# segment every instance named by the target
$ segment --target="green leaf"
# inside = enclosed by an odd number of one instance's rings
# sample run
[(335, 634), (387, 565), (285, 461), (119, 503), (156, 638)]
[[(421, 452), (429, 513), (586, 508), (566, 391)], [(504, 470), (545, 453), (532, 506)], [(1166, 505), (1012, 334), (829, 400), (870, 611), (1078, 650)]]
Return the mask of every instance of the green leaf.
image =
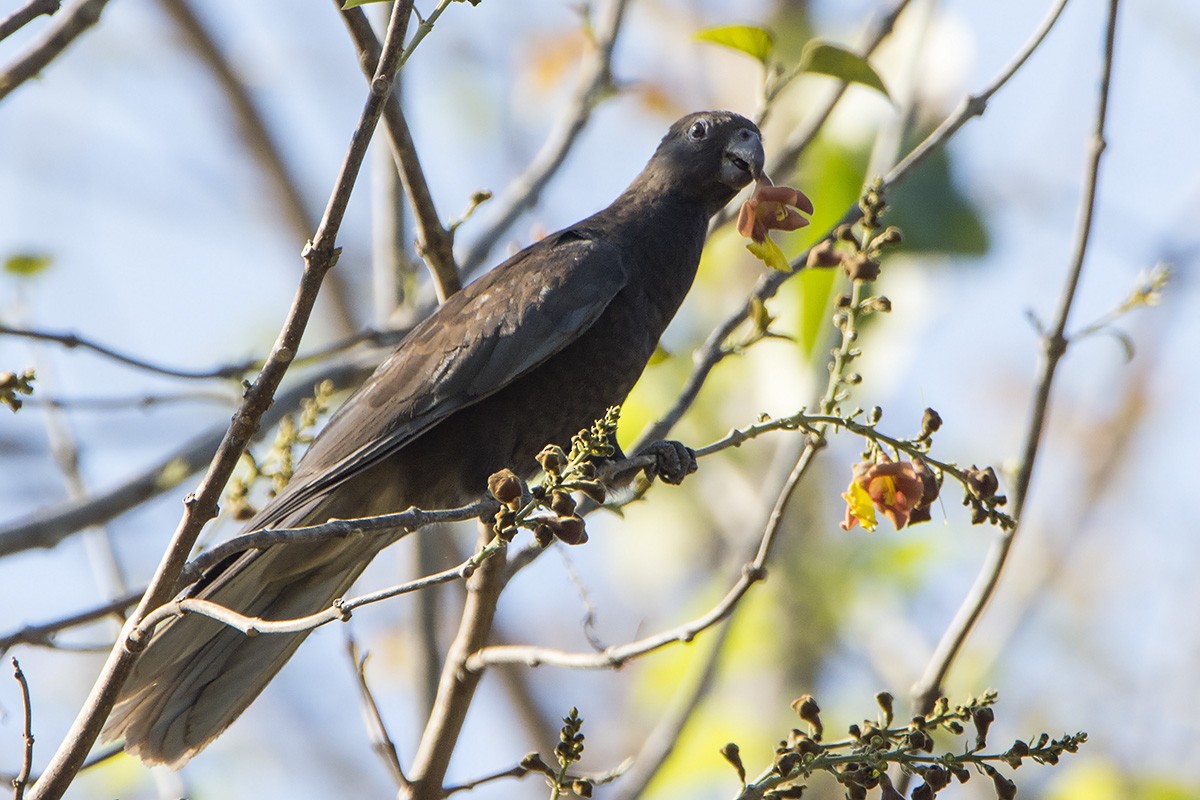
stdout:
[(52, 263), (52, 259), (49, 255), (25, 253), (10, 256), (5, 262), (4, 267), (5, 271), (11, 274), (26, 277), (34, 275), (46, 269)]
[(695, 35), (695, 39), (721, 45), (747, 54), (766, 65), (775, 45), (771, 32), (759, 27), (744, 25), (731, 25), (700, 30)]
[(341, 8), (345, 10), (364, 5), (374, 3), (388, 2), (388, 0), (345, 0)]
[(798, 71), (828, 75), (850, 83), (857, 83), (877, 90), (890, 100), (890, 95), (879, 75), (866, 59), (858, 54), (836, 45), (814, 38), (805, 45), (798, 67)]

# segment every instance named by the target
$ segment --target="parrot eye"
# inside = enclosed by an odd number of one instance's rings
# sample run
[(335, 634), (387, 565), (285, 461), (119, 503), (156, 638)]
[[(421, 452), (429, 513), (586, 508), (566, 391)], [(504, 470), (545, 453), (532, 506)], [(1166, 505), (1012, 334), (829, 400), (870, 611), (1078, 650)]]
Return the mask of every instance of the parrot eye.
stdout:
[(703, 121), (696, 121), (691, 126), (688, 133), (691, 139), (697, 141), (704, 139), (708, 133), (708, 125)]

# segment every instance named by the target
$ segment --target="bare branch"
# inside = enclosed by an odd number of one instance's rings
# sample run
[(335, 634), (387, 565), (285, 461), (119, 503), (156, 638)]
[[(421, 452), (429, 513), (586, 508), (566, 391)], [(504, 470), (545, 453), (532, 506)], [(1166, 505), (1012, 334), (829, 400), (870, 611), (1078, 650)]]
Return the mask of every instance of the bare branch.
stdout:
[[(1109, 0), (1102, 68), (1093, 133), (1087, 143), (1089, 157), (1082, 186), (1078, 224), (1075, 232), (1073, 252), (1053, 325), (1043, 336), (1042, 364), (1033, 397), (1028, 427), (1024, 439), (1012, 497), (1013, 515), (1019, 520), (1026, 500), (1048, 413), (1056, 369), (1069, 344), (1065, 332), (1085, 261), (1093, 220), (1101, 160), (1105, 146), (1105, 133), (1117, 20), (1118, 0)], [(942, 685), (965, 641), (995, 591), (1019, 527), (1015, 527), (994, 538), (974, 583), (938, 644), (922, 676), (912, 690), (917, 707), (922, 713), (933, 705), (941, 691)], [(1056, 18), (1065, 1), (1059, 3), (1043, 25), (1042, 36)], [(1025, 61), (1018, 59), (1007, 74), (1011, 75)]]
[(47, 622), (26, 626), (0, 637), (0, 653), (6, 652), (14, 646), (19, 644), (49, 647), (55, 646), (53, 639), (54, 634), (67, 629), (95, 622), (110, 616), (116, 616), (119, 621), (123, 620), (123, 612), (138, 602), (143, 594), (141, 589), (95, 607)]
[(97, 23), (108, 0), (83, 0), (57, 19), (57, 24), (33, 47), (0, 73), (0, 100), (6, 97), (18, 86), (39, 74), (52, 60), (58, 56), (82, 33)]
[[(481, 675), (477, 671), (466, 670), (463, 665), (470, 654), (485, 644), (490, 631), (499, 595), (505, 585), (504, 558), (492, 558), (483, 562), (470, 582), (458, 632), (447, 653), (434, 708), (429, 717), (410, 771), (411, 790), (408, 796), (413, 800), (440, 800), (444, 795), (443, 780)], [(491, 537), (486, 527), (481, 533), (481, 542)]]
[(0, 22), (0, 42), (38, 17), (44, 15), (49, 16), (55, 14), (61, 6), (61, 0), (31, 0)]
[[(453, 232), (444, 226), (433, 202), (432, 195), (422, 168), (398, 97), (393, 93), (387, 100), (384, 111), (384, 127), (406, 193), (413, 208), (418, 251), (425, 260), (434, 279), (439, 297), (442, 301), (462, 287), (461, 278), (453, 253)], [(361, 8), (342, 9), (342, 16), (355, 44), (363, 70), (369, 76), (374, 64), (378, 62), (379, 44), (373, 29)]]
[(547, 665), (575, 669), (613, 669), (621, 667), (629, 660), (640, 657), (672, 644), (692, 642), (695, 636), (729, 616), (752, 586), (767, 577), (766, 566), (774, 542), (777, 537), (787, 504), (819, 447), (818, 440), (810, 439), (803, 450), (776, 501), (752, 559), (742, 567), (741, 574), (725, 596), (708, 612), (684, 624), (624, 645), (610, 647), (600, 652), (575, 653), (544, 647), (513, 645), (485, 647), (476, 650), (464, 661), (464, 669), (476, 674), (489, 666), (501, 664), (522, 664), (532, 667)]
[(546, 185), (562, 165), (577, 139), (590, 120), (592, 112), (613, 90), (612, 62), (613, 50), (621, 28), (627, 0), (609, 0), (602, 10), (594, 31), (594, 48), (585, 58), (575, 93), (541, 148), (522, 174), (513, 180), (491, 205), (492, 220), (462, 256), (463, 274), (470, 275), (482, 266), (497, 243), (523, 213), (535, 205)]
[(22, 800), (32, 769), (34, 738), (32, 731), (32, 716), (30, 692), (28, 683), (16, 657), (11, 659), (14, 671), (14, 678), (19, 684), (22, 702), (23, 722), (23, 728), (22, 733), (24, 745), (21, 770), (12, 781), (14, 792), (14, 800)]
[[(105, 522), (177, 486), (211, 461), (225, 434), (224, 426), (203, 433), (120, 485), (85, 500), (63, 504), (0, 527), (0, 557), (31, 549), (53, 547), (73, 534), (89, 526)], [(323, 379), (332, 380), (337, 388), (356, 386), (373, 370), (369, 365), (347, 364), (338, 366), (281, 393), (261, 418), (260, 427), (267, 428), (277, 423), (281, 417), (299, 407), (300, 401), (312, 396), (312, 384)]]
[(407, 790), (409, 783), (403, 771), (395, 744), (388, 732), (380, 709), (366, 679), (365, 669), (369, 654), (360, 655), (356, 644), (352, 638), (347, 638), (347, 653), (353, 665), (362, 703), (362, 712), (372, 746), (383, 762), (400, 790)]
[(523, 778), (529, 771), (519, 764), (507, 769), (498, 771), (461, 784), (445, 787), (442, 793), (442, 797), (448, 797), (457, 793), (471, 790), (488, 783), (507, 778)]
[(236, 463), (255, 431), (289, 365), (294, 359), (324, 277), (337, 261), (339, 251), (335, 243), (353, 187), (373, 132), (391, 89), (412, 8), (411, 0), (398, 0), (394, 6), (383, 50), (365, 105), (323, 216), (313, 238), (304, 251), (305, 271), (285, 324), (260, 375), (250, 387), (196, 493), (186, 498), (184, 516), (128, 628), (131, 636), (118, 641), (70, 731), (41, 778), (33, 788), (37, 800), (56, 800), (62, 796), (80, 769), (136, 659), (138, 644), (131, 635), (143, 618), (172, 595), (187, 555), (205, 523), (215, 515), (218, 498)]

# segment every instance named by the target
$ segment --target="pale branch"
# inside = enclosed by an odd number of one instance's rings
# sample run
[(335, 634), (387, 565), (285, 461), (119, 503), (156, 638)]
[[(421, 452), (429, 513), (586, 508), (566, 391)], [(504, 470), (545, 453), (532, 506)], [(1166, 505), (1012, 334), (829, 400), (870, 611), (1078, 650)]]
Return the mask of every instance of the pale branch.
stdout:
[(0, 21), (0, 42), (41, 15), (50, 16), (58, 12), (61, 6), (61, 0), (30, 0), (25, 5), (15, 11), (7, 17)]
[(608, 0), (601, 10), (593, 29), (593, 47), (584, 58), (575, 92), (538, 152), (520, 175), (513, 179), (491, 204), (490, 220), (461, 258), (463, 275), (471, 275), (484, 265), (494, 247), (523, 213), (535, 205), (545, 187), (562, 165), (589, 121), (594, 110), (613, 90), (612, 60), (614, 48), (622, 26), (627, 0)]
[[(461, 288), (462, 282), (453, 252), (453, 232), (443, 224), (435, 206), (430, 188), (422, 167), (398, 96), (393, 92), (387, 100), (383, 114), (384, 130), (414, 215), (417, 250), (424, 259), (434, 280), (439, 300), (443, 301)], [(341, 15), (354, 42), (362, 68), (368, 76), (378, 59), (379, 43), (369, 21), (360, 7), (341, 10)], [(339, 8), (342, 4), (335, 0)]]
[(249, 389), (197, 491), (186, 499), (183, 517), (146, 593), (126, 628), (131, 633), (117, 642), (72, 727), (33, 791), (35, 800), (57, 800), (63, 795), (82, 765), (138, 656), (131, 634), (146, 615), (169, 600), (188, 555), (205, 523), (215, 515), (221, 492), (269, 406), (275, 392), (297, 352), (325, 274), (335, 265), (339, 252), (335, 242), (372, 135), (391, 90), (412, 8), (412, 0), (398, 0), (394, 5), (383, 50), (370, 90), (324, 213), (312, 239), (303, 251), (304, 273), (288, 315), (265, 366)]
[[(485, 560), (470, 579), (458, 631), (446, 655), (434, 707), (429, 716), (410, 769), (411, 791), (406, 795), (412, 800), (440, 800), (444, 795), (443, 785), (448, 766), (481, 676), (465, 668), (464, 663), (470, 654), (487, 643), (499, 597), (505, 585), (504, 557)], [(487, 541), (492, 534), (482, 525), (480, 541)]]
[(442, 791), (442, 797), (448, 797), (454, 794), (472, 790), (482, 785), (509, 778), (523, 778), (529, 771), (523, 766), (519, 764), (512, 767), (494, 772), (463, 783), (445, 787)]
[(471, 673), (479, 673), (487, 667), (502, 664), (521, 664), (531, 667), (546, 665), (574, 669), (617, 669), (629, 661), (676, 643), (689, 643), (699, 634), (728, 617), (754, 584), (767, 578), (766, 565), (781, 526), (785, 509), (800, 479), (805, 473), (820, 445), (819, 440), (810, 438), (777, 498), (759, 541), (753, 558), (742, 567), (739, 577), (721, 600), (706, 613), (686, 623), (623, 645), (609, 647), (600, 652), (570, 652), (547, 647), (512, 645), (493, 646), (476, 649), (464, 662), (463, 667)]
[(21, 84), (36, 76), (68, 47), (82, 33), (97, 23), (108, 0), (82, 0), (76, 5), (55, 19), (56, 24), (30, 49), (0, 73), (0, 101), (6, 97)]
[(396, 531), (412, 532), (428, 525), (474, 519), (494, 513), (499, 505), (489, 498), (473, 504), (453, 509), (437, 510), (423, 510), (414, 507), (401, 512), (353, 519), (341, 519), (304, 527), (256, 530), (234, 537), (197, 556), (184, 567), (180, 575), (181, 586), (196, 581), (209, 568), (233, 555), (252, 549), (261, 549), (275, 545), (302, 543), (376, 533), (396, 535)]
[[(119, 485), (86, 499), (62, 504), (9, 523), (0, 528), (0, 557), (32, 549), (53, 547), (70, 536), (92, 525), (102, 524), (175, 487), (211, 462), (226, 432), (226, 426), (222, 425), (201, 434)], [(373, 366), (356, 364), (341, 364), (281, 393), (261, 418), (260, 427), (265, 429), (278, 423), (282, 417), (298, 408), (301, 401), (312, 396), (312, 384), (328, 378), (340, 389), (356, 386), (370, 374)]]
[(13, 800), (22, 800), (32, 769), (34, 738), (32, 731), (32, 712), (29, 685), (16, 657), (11, 660), (14, 671), (14, 677), (19, 686), (21, 695), (23, 727), (22, 728), (23, 748), (22, 765), (18, 774), (11, 781), (14, 791)]
[[(1088, 158), (1081, 191), (1079, 216), (1074, 237), (1073, 251), (1053, 324), (1042, 336), (1042, 362), (1032, 400), (1028, 427), (1023, 440), (1020, 459), (1012, 492), (1013, 515), (1019, 520), (1027, 497), (1049, 410), (1052, 386), (1057, 367), (1069, 344), (1065, 333), (1085, 262), (1093, 221), (1102, 155), (1106, 145), (1105, 131), (1111, 82), (1119, 0), (1109, 0), (1101, 72), (1093, 131), (1087, 142)], [(972, 585), (938, 644), (913, 692), (918, 711), (931, 707), (968, 636), (994, 593), (1018, 530), (1014, 528), (997, 534)], [(1046, 31), (1061, 9), (1061, 1), (1043, 27)]]
[[(724, 344), (737, 328), (748, 319), (753, 302), (764, 302), (774, 296), (786, 281), (804, 269), (808, 255), (806, 250), (792, 261), (790, 272), (771, 271), (759, 279), (745, 303), (714, 328), (705, 341), (693, 354), (693, 368), (674, 403), (666, 413), (642, 432), (633, 448), (664, 438), (690, 408), (713, 369), (731, 352)], [(1050, 11), (1034, 33), (1013, 58), (980, 93), (965, 97), (950, 115), (880, 180), (880, 191), (884, 192), (900, 184), (929, 157), (944, 148), (956, 132), (971, 119), (982, 115), (990, 99), (1007, 84), (1042, 43), (1059, 18), (1067, 0), (1056, 0)], [(823, 238), (829, 238), (840, 225), (856, 223), (861, 217), (861, 210), (856, 201)]]
[(727, 621), (716, 633), (708, 651), (704, 656), (698, 675), (690, 685), (681, 688), (671, 707), (659, 716), (659, 720), (644, 741), (616, 789), (614, 800), (635, 800), (643, 795), (648, 785), (674, 751), (680, 740), (684, 730), (715, 681), (718, 663), (728, 639), (732, 623)]
[(354, 670), (361, 700), (363, 717), (373, 749), (383, 762), (394, 782), (399, 790), (406, 790), (409, 784), (402, 767), (397, 749), (389, 733), (381, 711), (365, 675), (365, 669), (369, 654), (360, 655), (355, 640), (347, 637), (347, 654)]
[[(279, 201), (278, 207), (297, 241), (303, 242), (313, 229), (316, 221), (305, 201), (296, 176), (288, 167), (284, 159), (279, 139), (272, 134), (260, 109), (254, 100), (245, 82), (222, 51), (209, 27), (203, 21), (189, 0), (157, 0), (182, 33), (185, 41), (209, 70), (224, 93), (240, 127), (246, 149), (274, 188)], [(340, 272), (335, 271), (327, 276), (322, 298), (331, 301), (333, 322), (346, 334), (353, 330), (355, 317), (345, 282)]]
[(42, 623), (27, 625), (0, 637), (0, 653), (4, 653), (16, 645), (27, 645), (49, 647), (55, 647), (54, 635), (64, 630), (92, 623), (111, 616), (123, 619), (123, 612), (138, 602), (143, 594), (143, 590), (137, 590), (98, 606), (79, 612)]

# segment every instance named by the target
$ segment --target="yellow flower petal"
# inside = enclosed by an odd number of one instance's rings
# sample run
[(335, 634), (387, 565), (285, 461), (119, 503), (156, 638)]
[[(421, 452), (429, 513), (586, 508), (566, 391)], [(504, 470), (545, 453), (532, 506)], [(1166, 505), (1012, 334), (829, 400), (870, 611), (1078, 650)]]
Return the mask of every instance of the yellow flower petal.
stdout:
[(780, 248), (767, 236), (761, 243), (752, 241), (746, 245), (747, 249), (756, 257), (773, 269), (783, 272), (791, 272), (791, 267)]
[(868, 531), (874, 531), (878, 525), (874, 506), (870, 494), (856, 480), (851, 482), (846, 492), (842, 496), (847, 502), (849, 515), (855, 519)]

